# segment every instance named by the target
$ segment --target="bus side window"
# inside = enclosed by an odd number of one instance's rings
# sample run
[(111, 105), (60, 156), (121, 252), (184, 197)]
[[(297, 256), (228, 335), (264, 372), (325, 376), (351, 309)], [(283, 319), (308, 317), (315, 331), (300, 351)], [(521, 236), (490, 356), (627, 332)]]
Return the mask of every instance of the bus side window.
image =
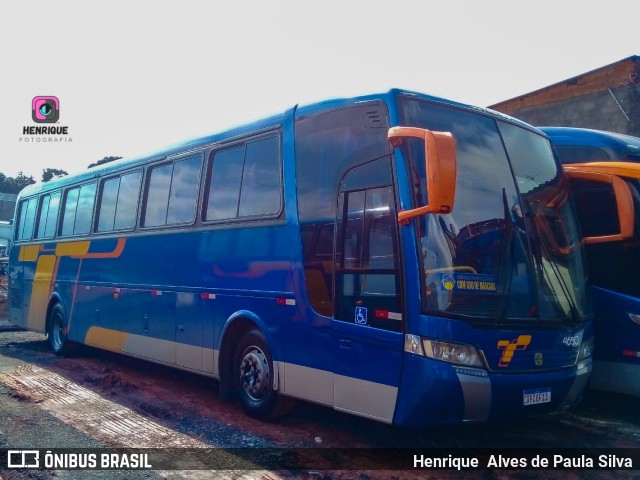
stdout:
[(63, 219), (61, 231), (61, 235), (65, 236), (70, 235), (88, 234), (90, 232), (95, 198), (96, 186), (96, 182), (67, 190), (66, 197), (65, 196)]
[(45, 195), (41, 197), (39, 218), (37, 228), (36, 238), (52, 238), (55, 234), (60, 204), (60, 192), (57, 192)]
[(246, 150), (239, 209), (239, 217), (245, 217), (263, 215), (277, 215), (281, 209), (282, 190), (279, 159), (280, 155), (279, 148), (279, 137), (273, 136), (256, 141), (248, 143)]
[(36, 214), (37, 196), (29, 199), (21, 201), (18, 217), (19, 221), (16, 230), (16, 241), (26, 241), (30, 240), (33, 234), (35, 222)]
[(117, 230), (131, 229), (135, 227), (140, 189), (141, 171), (137, 171), (120, 176), (108, 179), (103, 182), (100, 200), (97, 231), (102, 232)]
[(196, 207), (200, 182), (200, 176), (203, 158), (201, 154), (154, 167), (150, 170), (149, 181), (143, 223), (143, 227), (156, 227), (168, 225), (186, 224), (191, 223), (195, 220)]
[(555, 145), (556, 150), (560, 159), (562, 164), (580, 163), (598, 161), (604, 161), (615, 160), (614, 155), (605, 149), (594, 146), (574, 145)]
[(212, 171), (209, 177), (210, 181), (206, 214), (205, 215), (205, 220), (220, 220), (237, 218), (237, 214), (240, 191), (242, 171), (245, 152), (245, 145), (220, 151), (214, 153), (213, 161), (210, 163)]
[(271, 217), (279, 215), (282, 208), (282, 194), (280, 138), (277, 134), (266, 137), (230, 148), (212, 152), (213, 157), (209, 167), (206, 208), (204, 216), (206, 221), (231, 220), (250, 217), (267, 216)]

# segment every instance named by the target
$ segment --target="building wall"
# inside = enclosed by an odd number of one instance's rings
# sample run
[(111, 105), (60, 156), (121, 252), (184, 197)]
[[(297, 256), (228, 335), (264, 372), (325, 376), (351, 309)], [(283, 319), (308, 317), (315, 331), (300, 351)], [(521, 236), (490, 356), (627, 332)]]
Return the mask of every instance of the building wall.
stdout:
[(562, 126), (592, 128), (633, 135), (640, 137), (640, 57), (634, 56), (615, 63), (519, 97), (501, 102), (489, 108), (505, 113), (537, 126)]

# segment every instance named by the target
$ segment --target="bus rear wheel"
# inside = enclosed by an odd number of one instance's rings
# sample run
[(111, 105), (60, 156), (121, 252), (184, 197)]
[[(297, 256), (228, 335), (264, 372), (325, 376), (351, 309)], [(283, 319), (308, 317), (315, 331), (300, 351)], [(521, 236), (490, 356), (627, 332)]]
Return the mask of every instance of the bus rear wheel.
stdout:
[(273, 361), (264, 335), (258, 330), (251, 330), (242, 336), (235, 351), (234, 360), (234, 373), (236, 389), (241, 403), (245, 411), (249, 416), (263, 420), (271, 419), (276, 412), (278, 404), (278, 394), (273, 388)]
[(60, 303), (56, 303), (51, 310), (49, 314), (48, 325), (48, 340), (50, 347), (54, 354), (61, 356), (71, 355), (73, 348), (72, 344), (68, 338), (68, 325), (64, 311)]

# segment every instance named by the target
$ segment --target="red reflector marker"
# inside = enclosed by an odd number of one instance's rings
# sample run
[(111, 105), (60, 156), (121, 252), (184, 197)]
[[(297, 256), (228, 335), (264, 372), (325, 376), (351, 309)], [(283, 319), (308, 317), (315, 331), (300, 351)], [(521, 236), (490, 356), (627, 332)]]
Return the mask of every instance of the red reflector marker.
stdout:
[(279, 298), (277, 298), (276, 301), (278, 305), (296, 305), (296, 303), (294, 299), (290, 299), (281, 297)]
[(396, 320), (401, 321), (402, 319), (402, 314), (395, 312), (391, 312), (383, 310), (375, 310), (375, 316), (378, 318), (392, 320)]

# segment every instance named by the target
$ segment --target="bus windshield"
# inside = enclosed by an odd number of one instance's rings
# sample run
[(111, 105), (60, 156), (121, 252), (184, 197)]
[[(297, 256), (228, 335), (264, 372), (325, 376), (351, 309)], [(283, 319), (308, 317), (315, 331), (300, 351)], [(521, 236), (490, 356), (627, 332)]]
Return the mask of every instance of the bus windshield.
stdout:
[[(544, 137), (524, 128), (480, 114), (464, 113), (455, 108), (406, 97), (401, 100), (402, 125), (452, 132), (457, 141), (458, 173), (454, 210), (449, 214), (428, 214), (416, 222), (419, 238), (423, 292), (423, 309), (424, 313), (462, 316), (474, 321), (507, 324), (511, 322), (578, 323), (586, 318), (587, 293), (581, 287), (585, 279), (580, 236), (567, 193), (567, 180), (554, 159), (549, 143)], [(405, 153), (409, 158), (414, 185), (425, 185), (424, 153), (418, 144), (409, 142)], [(414, 201), (417, 208), (426, 202), (420, 194), (425, 188), (416, 188)]]

